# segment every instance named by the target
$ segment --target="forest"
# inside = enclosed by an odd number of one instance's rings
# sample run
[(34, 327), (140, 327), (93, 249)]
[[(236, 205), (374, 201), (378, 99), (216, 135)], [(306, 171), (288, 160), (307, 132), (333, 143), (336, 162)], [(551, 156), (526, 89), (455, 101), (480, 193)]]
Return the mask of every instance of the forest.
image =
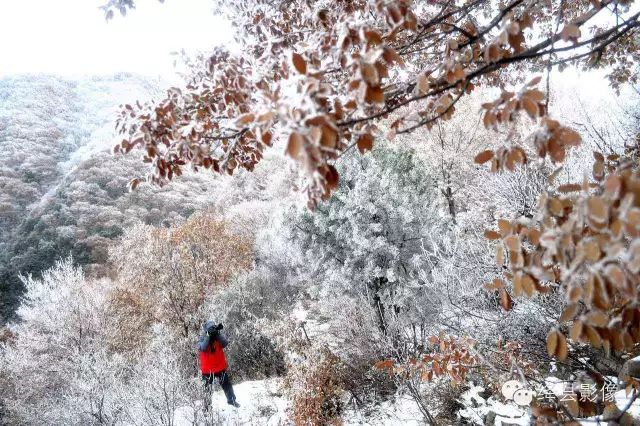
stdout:
[[(0, 281), (0, 425), (460, 425), (640, 424), (640, 10), (635, 1), (611, 0), (365, 0), (215, 1), (212, 12), (231, 22), (239, 51), (221, 46), (183, 60), (182, 84), (136, 73), (76, 77), (37, 73), (0, 76)], [(134, 0), (108, 0), (95, 19), (126, 20), (136, 9)], [(224, 368), (205, 371), (205, 358), (217, 352), (224, 358)], [(236, 396), (230, 396), (220, 372), (232, 382)]]

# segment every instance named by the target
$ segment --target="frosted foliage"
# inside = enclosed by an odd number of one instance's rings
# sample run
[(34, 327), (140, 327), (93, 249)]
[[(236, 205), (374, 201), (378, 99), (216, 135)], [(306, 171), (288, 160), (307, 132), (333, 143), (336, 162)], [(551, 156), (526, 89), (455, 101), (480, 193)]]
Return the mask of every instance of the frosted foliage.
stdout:
[(198, 378), (186, 376), (181, 373), (179, 354), (176, 353), (175, 346), (166, 342), (167, 336), (171, 336), (169, 330), (158, 326), (153, 330), (154, 337), (150, 343), (144, 355), (135, 366), (135, 384), (125, 389), (125, 398), (129, 403), (126, 409), (125, 423), (132, 425), (172, 425), (174, 411), (179, 407), (189, 404), (192, 399), (200, 395), (197, 391), (200, 390)]
[(357, 155), (343, 157), (339, 164), (344, 167), (339, 188), (329, 201), (319, 204), (315, 212), (301, 211), (290, 212), (288, 221), (294, 247), (299, 245), (303, 258), (302, 274), (308, 274), (316, 295), (320, 301), (320, 311), (331, 320), (330, 332), (340, 342), (342, 354), (357, 364), (369, 362), (392, 352), (401, 357), (417, 349), (423, 342), (442, 308), (440, 295), (435, 291), (430, 258), (436, 253), (434, 242), (446, 234), (446, 219), (436, 204), (434, 182), (422, 163), (411, 150), (379, 147), (363, 156)]
[(24, 278), (27, 294), (18, 312), (20, 322), (11, 325), (12, 338), (0, 345), (1, 374), (5, 387), (1, 391), (8, 414), (6, 420), (11, 424), (83, 425), (106, 424), (148, 425), (153, 424), (171, 425), (174, 410), (193, 401), (201, 395), (200, 382), (190, 374), (185, 374), (181, 361), (188, 349), (165, 327), (156, 324), (151, 329), (151, 339), (142, 347), (137, 357), (126, 357), (111, 350), (109, 344), (113, 339), (110, 316), (107, 312), (107, 295), (113, 288), (113, 283), (107, 280), (94, 281), (86, 280), (80, 268), (74, 267), (71, 258), (58, 263), (44, 273), (42, 279)]
[(419, 286), (421, 282), (418, 276), (417, 269), (429, 248), (429, 241), (439, 230), (439, 215), (434, 205), (434, 196), (430, 178), (424, 169), (418, 165), (414, 155), (409, 152), (391, 154), (390, 150), (380, 150), (360, 158), (350, 156), (342, 161), (363, 164), (346, 168), (339, 191), (331, 200), (320, 205), (315, 213), (302, 213), (297, 226), (306, 258), (325, 280), (343, 284), (356, 282), (356, 288), (376, 279), (382, 279), (405, 286)]
[(104, 325), (103, 306), (104, 292), (100, 285), (90, 284), (85, 281), (82, 271), (74, 267), (71, 260), (67, 259), (44, 273), (42, 279), (23, 278), (28, 293), (18, 312), (21, 322), (12, 326), (11, 331), (17, 338), (0, 347), (3, 366), (10, 377), (19, 378), (11, 383), (15, 398), (6, 399), (7, 406), (19, 424), (86, 424), (97, 423), (98, 418), (106, 419), (115, 415), (117, 410), (108, 394), (117, 373), (102, 347), (100, 332)]

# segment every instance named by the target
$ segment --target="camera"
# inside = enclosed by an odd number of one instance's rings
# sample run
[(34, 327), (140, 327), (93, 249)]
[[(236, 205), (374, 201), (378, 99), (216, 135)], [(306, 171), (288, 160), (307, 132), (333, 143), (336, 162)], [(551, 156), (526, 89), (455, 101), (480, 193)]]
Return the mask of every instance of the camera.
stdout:
[(211, 326), (207, 331), (209, 335), (216, 335), (223, 329), (223, 325), (224, 324), (220, 323), (217, 325)]

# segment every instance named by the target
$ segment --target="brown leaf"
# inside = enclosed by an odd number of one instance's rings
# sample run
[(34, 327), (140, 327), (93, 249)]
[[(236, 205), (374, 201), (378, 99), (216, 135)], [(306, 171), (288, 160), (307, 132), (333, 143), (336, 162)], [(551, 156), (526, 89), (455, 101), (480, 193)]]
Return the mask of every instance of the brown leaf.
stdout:
[(140, 183), (140, 179), (136, 178), (134, 179), (132, 179), (129, 183), (129, 191), (133, 191), (138, 187)]
[(533, 89), (525, 91), (525, 95), (537, 103), (542, 102), (545, 98), (545, 94), (541, 91), (537, 89)]
[(585, 259), (591, 262), (595, 262), (599, 260), (601, 253), (600, 248), (596, 240), (583, 240), (581, 245), (579, 247), (580, 252), (584, 255)]
[(384, 104), (385, 98), (384, 93), (382, 89), (378, 87), (373, 87), (367, 86), (365, 94), (365, 100), (367, 103), (378, 104)]
[(507, 311), (511, 310), (513, 305), (511, 296), (509, 294), (506, 290), (505, 288), (500, 288), (500, 303), (503, 308)]
[(568, 146), (577, 146), (581, 143), (581, 138), (579, 134), (575, 131), (566, 127), (562, 127), (562, 128), (558, 130), (555, 134), (558, 139), (563, 145)]
[(628, 268), (631, 273), (636, 274), (640, 273), (640, 240), (636, 238), (631, 244), (629, 248), (630, 258), (628, 264)]
[(551, 330), (548, 334), (547, 336), (546, 345), (548, 353), (551, 356), (555, 356), (556, 352), (558, 348), (558, 341), (559, 339), (558, 334), (555, 330)]
[(582, 338), (583, 325), (582, 321), (578, 320), (575, 320), (570, 332), (570, 336), (572, 340), (577, 341), (578, 341)]
[(378, 72), (375, 66), (367, 63), (362, 63), (361, 67), (360, 67), (363, 80), (369, 85), (373, 86), (377, 86), (380, 81), (379, 77)]
[(588, 313), (585, 317), (585, 321), (594, 327), (606, 327), (609, 322), (607, 316), (603, 312), (598, 310), (595, 310)]
[(391, 368), (394, 366), (394, 361), (392, 360), (383, 360), (375, 363), (374, 366), (376, 369), (383, 370)]
[(298, 160), (303, 146), (303, 141), (304, 137), (300, 133), (294, 132), (289, 136), (288, 144), (286, 150), (286, 154), (294, 159)]
[(550, 198), (548, 202), (548, 207), (550, 212), (555, 216), (562, 217), (564, 214), (564, 209), (562, 203), (559, 199), (555, 198)]
[(537, 118), (539, 114), (539, 109), (537, 103), (529, 97), (527, 96), (523, 96), (521, 100), (522, 106), (530, 117), (533, 119)]
[(332, 149), (335, 148), (338, 140), (338, 133), (330, 126), (325, 125), (321, 127), (321, 132), (320, 145), (324, 147)]
[(250, 123), (254, 121), (255, 117), (255, 115), (251, 113), (247, 113), (242, 115), (237, 118), (235, 124), (239, 127), (243, 126)]
[(498, 222), (498, 226), (500, 233), (503, 237), (511, 233), (512, 227), (510, 221), (505, 219), (499, 219)]
[(494, 157), (494, 153), (493, 150), (486, 150), (481, 152), (475, 156), (474, 160), (476, 164), (483, 164), (490, 160)]
[(616, 264), (609, 264), (605, 270), (605, 276), (609, 282), (615, 286), (620, 290), (626, 290), (626, 278), (624, 273), (622, 269)]
[(426, 94), (428, 91), (429, 87), (429, 83), (427, 75), (424, 73), (420, 73), (417, 78), (417, 82), (416, 87), (418, 91), (419, 94)]
[(558, 191), (562, 193), (567, 193), (579, 191), (582, 189), (582, 186), (578, 184), (565, 184), (558, 187)]
[(527, 83), (527, 86), (532, 87), (533, 87), (540, 83), (542, 79), (542, 76), (537, 76), (532, 79), (532, 80)]
[(584, 325), (584, 331), (591, 345), (596, 348), (600, 347), (602, 344), (602, 340), (599, 334), (595, 328), (589, 325)]
[(548, 152), (551, 158), (554, 163), (561, 163), (565, 160), (566, 152), (564, 145), (555, 137), (553, 137), (548, 140), (547, 146)]
[(371, 134), (367, 133), (360, 135), (357, 141), (357, 146), (359, 151), (363, 154), (368, 151), (369, 151), (373, 148), (374, 138)]
[(498, 290), (504, 288), (504, 285), (501, 279), (496, 278), (494, 279), (493, 279), (491, 283), (485, 284), (484, 287), (485, 289), (490, 291), (494, 290)]
[(510, 251), (517, 252), (521, 249), (521, 244), (520, 239), (518, 235), (508, 235), (504, 240), (505, 245)]
[(325, 178), (327, 185), (330, 190), (334, 189), (338, 187), (339, 179), (339, 174), (333, 165), (328, 165), (327, 167), (327, 171), (325, 174)]
[(568, 41), (570, 40), (574, 42), (577, 42), (581, 34), (580, 28), (577, 25), (573, 24), (567, 24), (563, 29), (560, 34), (562, 40), (564, 41)]
[(257, 121), (261, 123), (265, 123), (273, 119), (276, 115), (275, 111), (268, 111), (268, 112), (261, 114), (256, 118)]
[(261, 136), (262, 141), (265, 145), (270, 146), (271, 144), (272, 137), (272, 133), (267, 131), (267, 132), (262, 133), (262, 138)]
[(530, 299), (533, 295), (534, 295), (536, 287), (533, 279), (528, 275), (524, 275), (522, 280), (522, 284), (524, 291)]
[(390, 47), (385, 47), (383, 50), (383, 57), (386, 62), (390, 65), (394, 62), (395, 62), (402, 67), (404, 67), (404, 62), (402, 58), (397, 52), (396, 50)]
[(611, 199), (615, 199), (619, 196), (622, 185), (621, 179), (615, 174), (609, 175), (604, 184), (604, 191), (607, 197)]
[(605, 223), (608, 219), (608, 208), (606, 203), (601, 197), (593, 196), (588, 199), (587, 203), (589, 218), (595, 222), (600, 223)]
[(520, 273), (517, 273), (513, 280), (513, 293), (515, 297), (519, 297), (522, 293), (522, 287), (523, 289), (522, 282), (522, 278)]
[(592, 175), (597, 181), (601, 181), (604, 177), (604, 162), (600, 161), (595, 161), (597, 162), (594, 162)]
[(483, 123), (486, 129), (487, 128), (494, 128), (497, 122), (497, 118), (495, 114), (491, 111), (487, 110), (483, 116)]
[(306, 74), (307, 70), (307, 67), (306, 62), (303, 57), (299, 54), (295, 52), (292, 52), (291, 59), (293, 65), (299, 74)]
[(558, 345), (556, 353), (556, 356), (562, 361), (563, 361), (567, 358), (568, 352), (568, 347), (567, 342), (565, 337), (561, 332), (557, 331), (558, 339)]
[(490, 240), (496, 240), (501, 238), (501, 236), (498, 232), (491, 230), (485, 230), (484, 233), (485, 238), (489, 239)]

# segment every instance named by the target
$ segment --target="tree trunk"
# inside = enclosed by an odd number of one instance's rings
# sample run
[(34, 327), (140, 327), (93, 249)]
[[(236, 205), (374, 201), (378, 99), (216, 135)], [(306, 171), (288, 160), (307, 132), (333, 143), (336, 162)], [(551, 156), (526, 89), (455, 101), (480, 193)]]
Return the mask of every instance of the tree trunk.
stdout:
[(454, 224), (456, 224), (456, 220), (455, 201), (453, 196), (453, 192), (450, 186), (448, 186), (445, 191), (444, 189), (442, 192), (447, 202), (448, 208), (449, 213), (452, 218)]

